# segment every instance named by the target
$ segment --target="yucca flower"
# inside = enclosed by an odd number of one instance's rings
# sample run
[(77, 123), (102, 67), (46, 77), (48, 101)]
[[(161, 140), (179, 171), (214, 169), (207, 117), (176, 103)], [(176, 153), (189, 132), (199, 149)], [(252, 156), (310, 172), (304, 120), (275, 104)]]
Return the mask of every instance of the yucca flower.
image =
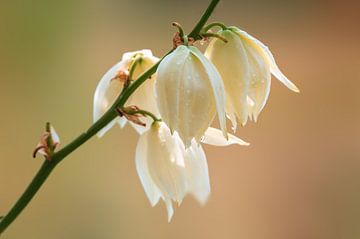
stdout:
[(157, 103), (162, 120), (166, 123), (172, 132), (176, 131), (185, 144), (186, 148), (190, 146), (192, 139), (195, 139), (198, 143), (212, 122), (217, 112), (221, 128), (226, 138), (225, 94), (224, 87), (220, 75), (213, 65), (196, 47), (180, 45), (170, 54), (166, 56), (160, 64), (157, 71), (157, 79), (155, 87), (157, 99)]
[[(130, 52), (123, 54), (121, 61), (114, 65), (111, 69), (107, 71), (98, 84), (95, 92), (94, 99), (93, 120), (96, 121), (109, 109), (120, 94), (126, 80), (130, 73), (129, 70), (134, 61), (138, 61), (134, 67), (134, 71), (131, 78), (134, 80), (143, 73), (155, 64), (159, 59), (153, 56), (151, 50), (142, 50), (140, 51)], [(148, 110), (157, 116), (159, 116), (154, 94), (154, 86), (156, 75), (153, 75), (151, 79), (149, 79), (138, 88), (127, 102), (128, 105), (135, 105), (142, 109)], [(118, 117), (101, 130), (98, 134), (99, 137), (103, 136), (107, 131), (117, 123), (123, 128), (127, 121), (124, 117)], [(143, 133), (146, 129), (150, 127), (152, 120), (144, 118), (147, 127), (143, 127), (129, 122), (139, 133)]]
[[(172, 203), (175, 202), (180, 205), (185, 195), (189, 193), (194, 195), (197, 200), (202, 204), (206, 202), (210, 192), (210, 184), (206, 157), (201, 145), (192, 140), (190, 146), (185, 150), (184, 144), (176, 131), (172, 134), (164, 122), (155, 122), (150, 129), (140, 136), (136, 150), (136, 169), (146, 194), (152, 206), (156, 205), (160, 198), (165, 202), (168, 213), (168, 221), (170, 221), (173, 215), (173, 208)], [(202, 139), (203, 143), (208, 143), (214, 145), (224, 146), (232, 144), (247, 145), (249, 144), (236, 137), (229, 134), (229, 141), (224, 138), (221, 131), (213, 128), (209, 128)]]
[(226, 106), (226, 112), (232, 122), (234, 130), (239, 122), (244, 126), (249, 118), (255, 121), (265, 105), (270, 92), (271, 76), (272, 73), (275, 77), (292, 91), (299, 92), (298, 88), (282, 73), (278, 67), (270, 50), (262, 43), (247, 33), (235, 27), (229, 27), (219, 31), (217, 34), (226, 39), (227, 43), (217, 38), (213, 38), (206, 50), (205, 54), (217, 68), (220, 73), (225, 86), (227, 99)]

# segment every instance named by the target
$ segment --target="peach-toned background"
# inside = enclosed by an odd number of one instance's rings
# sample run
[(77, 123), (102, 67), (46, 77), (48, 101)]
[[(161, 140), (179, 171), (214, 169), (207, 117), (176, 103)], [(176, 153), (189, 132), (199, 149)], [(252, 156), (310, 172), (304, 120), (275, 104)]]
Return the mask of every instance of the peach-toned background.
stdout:
[[(205, 147), (207, 153), (212, 186), (212, 194), (206, 206), (202, 207), (190, 196), (177, 208), (172, 222), (168, 225), (164, 204), (151, 208), (138, 179), (134, 165), (134, 154), (137, 136), (132, 129), (114, 129), (101, 140), (94, 138), (61, 164), (17, 221), (9, 228), (3, 238), (61, 239), (66, 238), (108, 239), (115, 238), (158, 238), (301, 239), (360, 239), (360, 81), (360, 1), (285, 1), (277, 0), (237, 1), (223, 0), (211, 19), (239, 26), (269, 45), (283, 71), (301, 90), (301, 94), (291, 93), (274, 78), (270, 98), (257, 124), (250, 124), (238, 132), (241, 137), (252, 143), (249, 148), (233, 146), (226, 148)], [(174, 31), (170, 24), (174, 20), (181, 22), (190, 31), (209, 1), (141, 0), (132, 1), (108, 0), (75, 1), (15, 0), (0, 2), (0, 153), (0, 215), (6, 213), (25, 188), (41, 164), (41, 158), (33, 160), (31, 155), (46, 121), (52, 122), (61, 136), (63, 143), (67, 143), (91, 124), (93, 91), (102, 74), (121, 58), (123, 52), (150, 47), (156, 55), (161, 56), (171, 47), (171, 37)]]

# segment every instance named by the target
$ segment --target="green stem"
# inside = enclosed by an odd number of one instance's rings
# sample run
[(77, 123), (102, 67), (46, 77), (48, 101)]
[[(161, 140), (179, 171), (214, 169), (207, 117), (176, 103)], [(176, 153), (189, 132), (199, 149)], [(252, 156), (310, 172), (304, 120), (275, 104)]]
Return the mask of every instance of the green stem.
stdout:
[(220, 27), (222, 30), (226, 30), (227, 28), (227, 26), (222, 23), (218, 22), (215, 22), (211, 23), (205, 26), (202, 31), (206, 33), (206, 32), (212, 28), (218, 26), (216, 27)]
[(139, 64), (142, 58), (140, 56), (136, 56), (134, 60), (132, 62), (129, 68), (129, 81), (132, 81), (133, 75), (135, 71), (136, 66)]
[(126, 112), (132, 115), (136, 114), (140, 114), (144, 116), (148, 116), (148, 117), (152, 118), (153, 121), (161, 121), (161, 119), (157, 118), (154, 114), (148, 111), (140, 109), (136, 110)]
[(215, 33), (208, 32), (206, 33), (202, 33), (201, 36), (206, 37), (210, 37), (217, 38), (221, 40), (226, 43), (228, 42), (228, 40), (220, 35)]
[(202, 29), (213, 12), (220, 0), (212, 0), (208, 7), (204, 13), (199, 21), (191, 32), (191, 33), (187, 36), (192, 38), (195, 40), (199, 40), (201, 39), (201, 35), (200, 37), (199, 33)]
[(178, 28), (179, 35), (182, 39), (183, 38), (185, 34), (184, 33), (182, 26), (178, 23), (177, 22), (173, 22), (172, 25)]
[(43, 164), (38, 172), (31, 182), (28, 187), (13, 207), (8, 213), (1, 221), (0, 226), (0, 232), (2, 233), (16, 218), (20, 213), (32, 199), (43, 184), (54, 168), (55, 168), (56, 164), (49, 162), (51, 161), (45, 160)]
[[(54, 169), (61, 161), (87, 141), (108, 124), (117, 117), (116, 108), (123, 107), (128, 99), (135, 91), (138, 87), (155, 73), (161, 61), (160, 60), (131, 84), (122, 92), (109, 110), (85, 132), (79, 136), (59, 151), (55, 153), (50, 161), (46, 160), (43, 163), (41, 167), (27, 188), (15, 204), (7, 214), (7, 215), (2, 218), (0, 222), (0, 236), (25, 208), (41, 187)], [(212, 0), (207, 9), (195, 27), (189, 35), (189, 37), (192, 37), (196, 40), (201, 39), (200, 32), (216, 6), (219, 0)], [(171, 50), (168, 54), (172, 52)]]

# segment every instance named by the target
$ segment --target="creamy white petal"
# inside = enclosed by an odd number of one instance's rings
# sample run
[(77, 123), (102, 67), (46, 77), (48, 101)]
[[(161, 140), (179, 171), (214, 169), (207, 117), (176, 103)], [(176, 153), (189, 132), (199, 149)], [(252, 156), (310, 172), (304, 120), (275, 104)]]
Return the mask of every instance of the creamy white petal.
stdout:
[(282, 73), (277, 65), (273, 56), (271, 52), (267, 46), (257, 39), (246, 32), (239, 29), (235, 27), (232, 27), (232, 29), (236, 30), (239, 34), (247, 38), (253, 42), (255, 44), (262, 49), (265, 56), (269, 62), (271, 66), (271, 73), (281, 82), (287, 87), (291, 90), (295, 92), (299, 92), (299, 90), (294, 83), (293, 83)]
[[(155, 88), (156, 74), (151, 77), (151, 78), (146, 80), (134, 93), (128, 101), (127, 105), (135, 105), (142, 109), (153, 113), (156, 117), (160, 118), (160, 114), (158, 111), (155, 95)], [(158, 59), (156, 58), (148, 59), (150, 58), (144, 58), (138, 66), (137, 68), (138, 72), (135, 71), (134, 78), (136, 78), (146, 71), (156, 63)], [(148, 117), (145, 117), (141, 119), (145, 124), (146, 122), (146, 127), (141, 126), (130, 122), (132, 126), (140, 135), (150, 128), (152, 121), (152, 119)]]
[(230, 101), (227, 100), (226, 113), (227, 118), (231, 121), (232, 126), (231, 128), (234, 133), (235, 133), (237, 128), (238, 122), (236, 115), (235, 110)]
[(136, 165), (137, 171), (148, 198), (153, 206), (158, 202), (159, 198), (162, 198), (166, 206), (168, 213), (168, 221), (170, 221), (174, 213), (172, 205), (172, 200), (180, 204), (188, 190), (188, 184), (186, 176), (185, 153), (184, 145), (177, 134), (171, 135), (167, 126), (163, 123), (154, 123), (149, 130), (140, 136), (136, 151)]
[(255, 120), (253, 116), (254, 109), (255, 105), (255, 101), (253, 100), (248, 96), (247, 97), (247, 102), (249, 114), (249, 118), (251, 121)]
[[(172, 136), (166, 124), (161, 122), (153, 124), (150, 129), (140, 136), (136, 151), (136, 168), (141, 181), (147, 195), (152, 205), (156, 204), (161, 197), (166, 205), (168, 216), (168, 221), (170, 221), (174, 213), (173, 206), (173, 201), (180, 205), (184, 197), (188, 193), (192, 193), (200, 203), (204, 204), (209, 196), (210, 192), (210, 183), (207, 163), (205, 154), (200, 144), (193, 139), (190, 146), (185, 150), (184, 144), (176, 131)], [(220, 130), (215, 131), (217, 136), (224, 138)]]
[[(157, 106), (155, 97), (154, 86), (156, 79), (156, 73), (151, 78), (146, 80), (132, 95), (127, 102), (127, 105), (136, 105), (141, 109), (146, 110), (152, 113), (157, 117), (160, 117)], [(132, 77), (134, 81), (135, 80), (155, 64), (159, 59), (153, 56), (151, 50), (144, 50), (140, 51), (134, 52), (124, 54), (123, 59), (124, 61), (128, 61), (128, 67), (130, 67), (131, 62), (137, 55), (141, 55), (141, 61), (135, 66), (135, 70)], [(142, 120), (146, 125), (146, 127), (141, 126), (130, 122), (131, 126), (140, 134), (141, 134), (148, 130), (153, 120), (145, 116)], [(124, 127), (127, 121), (126, 119), (119, 122), (120, 127)]]
[(53, 126), (50, 126), (50, 132), (51, 138), (54, 144), (58, 144), (60, 143), (60, 139), (58, 135)]
[(117, 121), (120, 127), (121, 128), (125, 127), (126, 123), (127, 123), (127, 119), (124, 117), (119, 117), (118, 121)]
[(168, 222), (170, 222), (173, 216), (174, 212), (171, 199), (167, 198), (168, 199), (164, 199), (165, 204), (167, 209), (168, 217)]
[[(102, 78), (98, 84), (95, 93), (94, 98), (93, 121), (95, 122), (102, 117), (105, 112), (111, 107), (120, 93), (122, 88), (122, 84), (118, 81), (112, 79), (114, 78), (118, 71), (124, 68), (124, 62), (120, 61), (107, 72)], [(101, 137), (116, 123), (116, 119), (111, 122), (105, 127), (99, 131), (98, 136)]]
[(202, 143), (203, 143), (216, 146), (226, 146), (234, 144), (243, 145), (241, 146), (246, 146), (250, 145), (250, 144), (232, 134), (228, 134), (228, 140), (224, 139), (224, 137), (222, 137), (222, 132), (219, 130), (215, 128), (209, 127), (205, 133), (204, 137), (202, 139)]
[[(159, 59), (153, 56), (150, 50), (139, 50), (141, 51), (130, 52), (123, 54), (122, 60), (107, 72), (100, 81), (97, 87), (94, 98), (94, 121), (98, 120), (112, 105), (120, 93), (124, 84), (117, 80), (111, 80), (117, 75), (120, 70), (124, 71), (128, 71), (130, 66), (136, 57), (142, 57), (138, 64), (136, 64), (132, 79), (136, 79), (137, 78), (156, 63)], [(149, 79), (139, 87), (135, 93), (131, 96), (126, 105), (135, 105), (145, 110), (152, 112), (159, 118), (159, 115), (154, 94), (154, 89), (155, 75), (150, 79)], [(102, 129), (98, 134), (99, 137), (103, 136), (117, 121), (122, 129), (126, 125), (127, 121), (124, 117), (118, 117)], [(144, 121), (148, 125), (147, 128), (131, 123), (131, 124), (139, 133), (143, 133), (148, 128), (152, 121), (144, 117)]]
[(211, 84), (213, 92), (215, 99), (217, 112), (221, 129), (225, 138), (227, 138), (226, 122), (226, 118), (225, 109), (226, 103), (225, 90), (223, 82), (219, 73), (213, 64), (195, 47), (190, 46), (189, 48), (191, 51), (198, 59), (203, 65), (207, 74), (209, 80)]
[[(205, 204), (210, 194), (210, 183), (208, 171), (208, 167), (205, 153), (200, 145), (193, 140), (191, 147), (188, 148), (185, 155), (185, 159), (186, 171), (188, 186), (188, 191), (193, 194), (198, 201), (203, 205)], [(221, 136), (221, 131), (219, 131), (219, 132)], [(220, 137), (224, 138), (223, 136)]]
[(187, 185), (183, 152), (180, 146), (179, 146), (167, 127), (161, 124), (154, 124), (148, 131), (143, 134), (147, 141), (147, 151), (146, 155), (149, 172), (152, 179), (159, 189), (164, 198), (170, 198), (180, 204), (187, 191)]
[(246, 51), (247, 57), (249, 64), (250, 78), (250, 82), (247, 100), (247, 102), (249, 97), (253, 101), (254, 105), (249, 107), (249, 115), (256, 121), (258, 116), (264, 107), (267, 101), (270, 91), (271, 79), (270, 66), (268, 62), (264, 57), (262, 53), (262, 50), (252, 43), (247, 40), (242, 38), (243, 44)]
[(153, 57), (152, 51), (149, 49), (142, 49), (144, 50), (140, 50), (131, 52), (127, 52), (123, 54), (122, 59), (123, 61), (130, 60), (134, 57), (135, 54), (140, 54), (145, 57), (149, 57), (149, 58)]
[[(157, 71), (158, 77), (155, 85), (155, 89), (158, 108), (161, 115), (162, 120), (165, 122), (172, 132), (178, 127), (177, 117), (179, 101), (180, 100), (178, 94), (176, 87), (181, 83), (176, 75), (180, 75), (184, 67), (185, 62), (190, 52), (185, 48), (179, 46), (173, 53), (169, 54), (165, 57), (159, 65)], [(167, 98), (169, 91), (171, 91), (170, 96), (171, 94), (175, 97)]]
[[(217, 33), (219, 34), (228, 40), (227, 44), (221, 40), (213, 38), (206, 50), (205, 56), (208, 57), (217, 68), (223, 80), (226, 91), (226, 98), (227, 102), (226, 109), (226, 114), (237, 117), (242, 125), (246, 124), (248, 117), (248, 110), (246, 98), (247, 97), (250, 80), (249, 62), (247, 58), (247, 54), (244, 46), (241, 40), (237, 34), (229, 30), (224, 30)], [(236, 130), (237, 123), (233, 116), (231, 117), (232, 121), (233, 129)]]
[(206, 69), (201, 61), (185, 46), (179, 46), (174, 52), (165, 57), (159, 66), (157, 79), (155, 88), (156, 90), (157, 102), (160, 113), (163, 120), (169, 127), (172, 132), (176, 130), (183, 141), (186, 147), (189, 147), (193, 138), (199, 141), (206, 129), (211, 123), (215, 115), (216, 109), (215, 99), (212, 87)]
[(155, 206), (158, 202), (161, 196), (161, 193), (156, 185), (153, 181), (150, 175), (148, 168), (148, 164), (147, 160), (148, 160), (147, 154), (148, 150), (148, 142), (146, 138), (144, 137), (140, 137), (136, 148), (135, 161), (136, 165), (136, 169), (141, 182), (145, 192), (152, 206)]

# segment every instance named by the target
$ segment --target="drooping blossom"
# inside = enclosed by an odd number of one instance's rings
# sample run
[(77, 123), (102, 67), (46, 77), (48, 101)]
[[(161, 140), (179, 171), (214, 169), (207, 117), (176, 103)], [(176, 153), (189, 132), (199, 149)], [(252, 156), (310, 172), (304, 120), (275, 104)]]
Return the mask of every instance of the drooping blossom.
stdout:
[(275, 77), (292, 91), (299, 92), (298, 88), (282, 73), (278, 67), (270, 50), (262, 43), (247, 33), (235, 27), (229, 27), (226, 29), (220, 30), (217, 34), (226, 39), (227, 43), (217, 38), (213, 38), (206, 50), (205, 54), (217, 68), (221, 76), (225, 86), (227, 99), (226, 106), (226, 112), (233, 124), (234, 129), (239, 121), (244, 126), (249, 118), (255, 121), (265, 105), (270, 92), (271, 76), (272, 73)]

